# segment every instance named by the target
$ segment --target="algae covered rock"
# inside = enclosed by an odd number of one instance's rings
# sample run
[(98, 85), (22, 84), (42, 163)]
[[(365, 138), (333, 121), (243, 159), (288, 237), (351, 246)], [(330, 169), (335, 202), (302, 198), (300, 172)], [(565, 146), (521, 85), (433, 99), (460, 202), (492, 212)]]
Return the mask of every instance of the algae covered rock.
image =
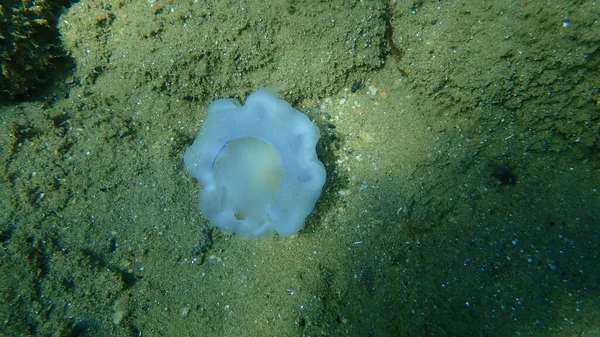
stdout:
[(56, 28), (58, 12), (69, 2), (65, 1), (57, 1), (5, 0), (0, 6), (0, 101), (12, 100), (28, 96), (41, 84), (47, 83), (53, 79), (52, 70), (56, 68), (56, 61), (65, 55), (60, 49), (59, 36)]

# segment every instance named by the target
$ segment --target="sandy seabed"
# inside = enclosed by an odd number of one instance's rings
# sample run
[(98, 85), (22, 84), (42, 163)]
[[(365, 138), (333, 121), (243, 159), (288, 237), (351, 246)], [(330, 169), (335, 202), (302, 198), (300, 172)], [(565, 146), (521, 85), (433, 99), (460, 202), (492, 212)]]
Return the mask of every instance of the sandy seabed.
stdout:
[[(588, 1), (546, 3), (419, 1), (408, 4), (392, 1), (278, 1), (268, 2), (206, 1), (180, 2), (134, 1), (80, 1), (64, 11), (58, 25), (64, 50), (75, 66), (45, 93), (22, 102), (4, 102), (0, 108), (0, 335), (15, 336), (584, 336), (600, 334), (600, 250), (600, 4)], [(317, 149), (329, 175), (320, 200), (297, 237), (247, 241), (212, 228), (196, 208), (199, 185), (183, 171), (182, 156), (201, 125), (208, 105), (216, 98), (234, 97), (242, 101), (259, 87), (270, 87), (316, 122), (322, 136)]]

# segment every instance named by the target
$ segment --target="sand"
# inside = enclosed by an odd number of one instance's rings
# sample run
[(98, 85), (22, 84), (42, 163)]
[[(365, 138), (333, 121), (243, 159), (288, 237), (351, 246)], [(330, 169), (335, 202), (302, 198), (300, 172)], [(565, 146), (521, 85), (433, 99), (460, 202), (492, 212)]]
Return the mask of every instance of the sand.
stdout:
[[(599, 311), (600, 239), (600, 51), (600, 7), (590, 2), (544, 3), (419, 1), (409, 4), (392, 1), (271, 2), (203, 1), (80, 1), (64, 11), (58, 22), (64, 51), (75, 64), (69, 73), (56, 74), (57, 81), (42, 94), (0, 105), (0, 267), (0, 335), (13, 336), (526, 336), (541, 335), (564, 336), (600, 334)], [(212, 228), (195, 207), (199, 186), (183, 170), (182, 157), (202, 123), (208, 104), (216, 98), (244, 98), (264, 85), (272, 88), (315, 121), (323, 134), (317, 149), (329, 175), (320, 200), (302, 232), (295, 237), (247, 241)]]

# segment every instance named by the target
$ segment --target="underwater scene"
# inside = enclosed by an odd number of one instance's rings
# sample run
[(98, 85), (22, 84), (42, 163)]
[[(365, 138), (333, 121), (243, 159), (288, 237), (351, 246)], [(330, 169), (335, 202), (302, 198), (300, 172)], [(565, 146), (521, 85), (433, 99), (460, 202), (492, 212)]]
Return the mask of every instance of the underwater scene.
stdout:
[[(0, 9), (0, 336), (600, 336), (600, 8), (598, 1), (300, 0), (248, 1), (221, 0), (1, 0)], [(209, 106), (237, 108), (263, 87), (265, 100), (291, 111), (279, 122), (277, 139), (299, 147), (286, 150), (266, 138), (246, 146), (222, 135), (240, 126), (267, 135), (275, 128), (233, 117), (208, 119)], [(220, 141), (212, 153), (246, 153), (245, 161), (206, 159), (203, 172), (191, 173), (199, 157), (183, 160), (187, 149), (207, 130)], [(254, 224), (291, 222), (302, 230), (258, 228), (250, 235), (229, 224), (252, 220)], [(243, 185), (237, 206), (224, 221), (218, 208)], [(288, 183), (292, 158), (306, 157), (314, 175), (298, 159), (296, 179)], [(207, 193), (228, 183), (228, 192)], [(308, 129), (310, 141), (298, 143), (305, 133)], [(296, 192), (310, 183), (308, 195)]]

